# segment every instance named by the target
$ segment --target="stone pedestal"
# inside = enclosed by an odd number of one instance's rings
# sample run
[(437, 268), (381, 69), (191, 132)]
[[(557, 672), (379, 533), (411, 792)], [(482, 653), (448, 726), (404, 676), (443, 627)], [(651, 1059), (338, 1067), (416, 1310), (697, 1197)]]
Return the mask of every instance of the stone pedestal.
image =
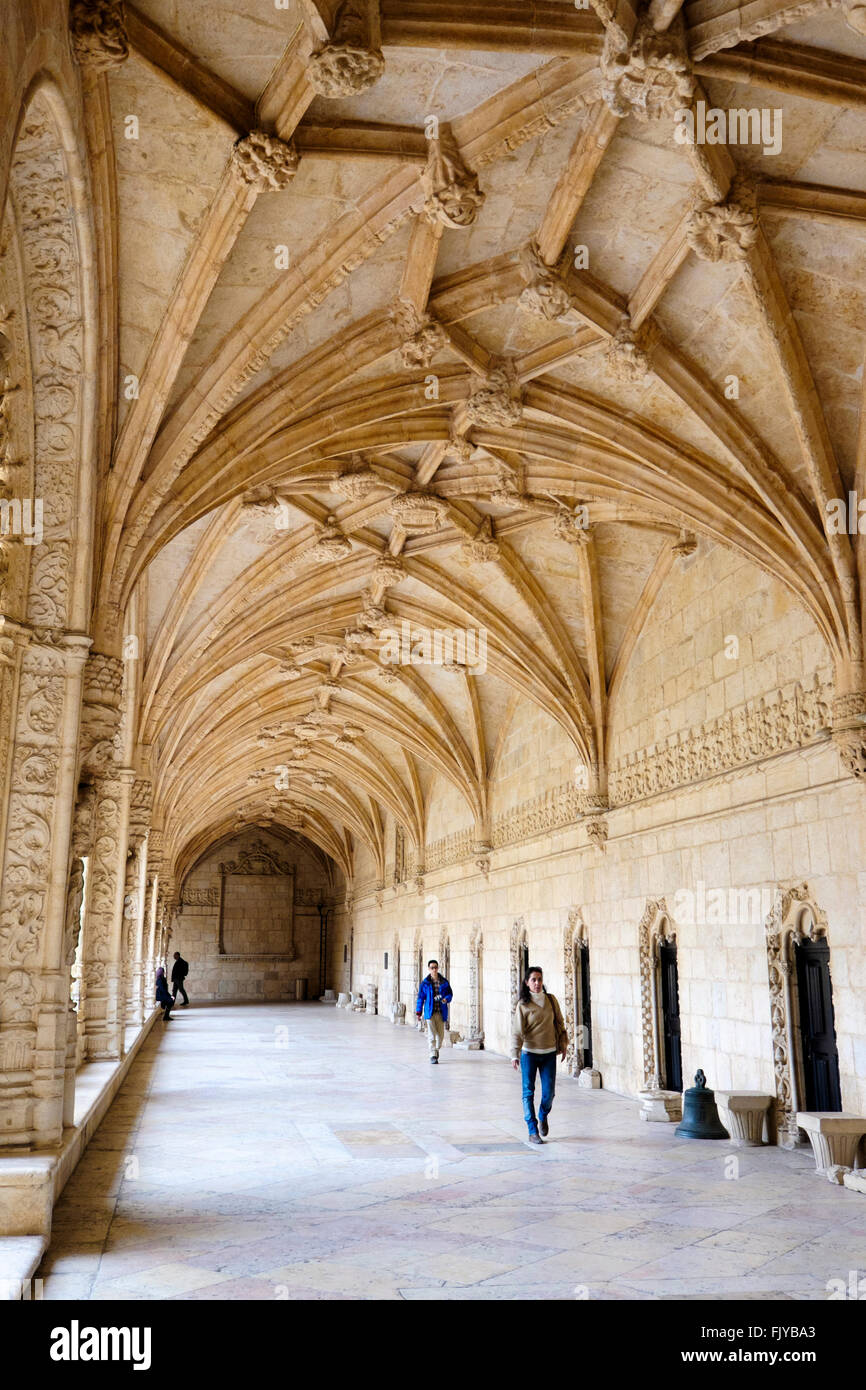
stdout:
[(351, 998), (349, 994), (345, 992), (339, 992), (336, 1002), (336, 1008), (349, 1008), (351, 1005)]
[(49, 1236), (54, 1199), (54, 1172), (57, 1156), (22, 1155), (21, 1157), (0, 1157), (0, 1232), (5, 1236)]
[(579, 1074), (577, 1080), (580, 1087), (592, 1089), (600, 1089), (602, 1086), (602, 1079), (601, 1074), (596, 1068), (583, 1068)]
[(453, 1045), (459, 1049), (466, 1050), (483, 1050), (484, 1042), (484, 1034), (481, 1032), (466, 1038), (462, 1038)]
[(377, 1003), (378, 999), (378, 988), (374, 985), (369, 985), (367, 991), (365, 1012), (369, 1015), (376, 1015), (378, 1011)]
[(843, 1174), (831, 1173), (831, 1170), (852, 1170), (858, 1145), (866, 1132), (866, 1117), (858, 1116), (844, 1112), (797, 1112), (797, 1124), (807, 1133), (815, 1156), (817, 1172), (836, 1181), (841, 1181)]
[(390, 1008), (390, 1012), (391, 1020), (394, 1025), (401, 1025), (405, 1024), (406, 1018), (406, 1006), (404, 1002), (398, 1001), (393, 1001)]
[(764, 1122), (774, 1098), (770, 1095), (754, 1091), (728, 1091), (716, 1089), (715, 1096), (722, 1123), (729, 1133), (732, 1147), (759, 1146), (763, 1143)]
[(336, 1003), (336, 999), (335, 992), (331, 989), (326, 989), (324, 993), (320, 998), (320, 1002)]
[(644, 1121), (671, 1123), (679, 1123), (682, 1118), (682, 1096), (680, 1092), (657, 1089), (641, 1091), (639, 1097), (641, 1104), (640, 1118)]

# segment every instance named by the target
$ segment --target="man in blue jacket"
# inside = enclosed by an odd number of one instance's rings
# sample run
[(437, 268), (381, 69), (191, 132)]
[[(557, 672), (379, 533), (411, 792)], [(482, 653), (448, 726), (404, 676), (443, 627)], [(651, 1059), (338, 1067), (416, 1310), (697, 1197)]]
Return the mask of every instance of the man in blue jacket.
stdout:
[(440, 1048), (444, 1040), (444, 1034), (448, 1016), (448, 1003), (454, 998), (448, 980), (440, 975), (437, 960), (430, 960), (428, 964), (429, 974), (420, 984), (416, 1006), (416, 1016), (419, 1020), (423, 1016), (426, 1022), (431, 1064), (438, 1064)]

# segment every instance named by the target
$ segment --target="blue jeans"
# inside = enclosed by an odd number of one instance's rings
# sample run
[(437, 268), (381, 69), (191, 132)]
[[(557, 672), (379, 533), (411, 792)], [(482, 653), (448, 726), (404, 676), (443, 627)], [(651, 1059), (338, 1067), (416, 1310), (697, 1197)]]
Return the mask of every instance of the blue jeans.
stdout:
[(541, 1054), (522, 1051), (520, 1055), (521, 1072), (523, 1084), (523, 1099), (524, 1115), (530, 1135), (538, 1132), (534, 1099), (537, 1073), (541, 1075), (541, 1103), (538, 1117), (543, 1121), (551, 1111), (555, 1090), (557, 1051)]

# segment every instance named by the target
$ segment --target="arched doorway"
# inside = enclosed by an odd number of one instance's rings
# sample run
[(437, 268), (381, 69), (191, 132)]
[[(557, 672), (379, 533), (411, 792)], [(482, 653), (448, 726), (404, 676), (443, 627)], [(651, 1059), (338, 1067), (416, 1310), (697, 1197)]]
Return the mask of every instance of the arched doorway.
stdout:
[(833, 1005), (829, 939), (826, 919), (804, 883), (779, 893), (765, 925), (767, 943), (771, 1017), (776, 1094), (778, 1142), (787, 1149), (801, 1143), (801, 1132), (796, 1122), (797, 1110), (841, 1111), (842, 1107), (841, 1087)]
[(652, 1090), (682, 1091), (681, 1031), (680, 1026), (676, 930), (668, 915), (665, 899), (648, 902), (639, 929), (640, 966), (645, 1086)]

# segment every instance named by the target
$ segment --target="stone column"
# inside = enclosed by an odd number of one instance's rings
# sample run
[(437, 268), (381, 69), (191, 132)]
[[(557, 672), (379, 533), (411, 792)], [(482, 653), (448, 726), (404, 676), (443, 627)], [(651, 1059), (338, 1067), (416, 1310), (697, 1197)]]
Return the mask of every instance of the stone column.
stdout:
[(5, 849), (6, 829), (8, 805), (8, 792), (12, 784), (12, 756), (14, 747), (15, 721), (23, 653), (30, 638), (29, 629), (7, 617), (0, 615), (0, 787), (4, 791), (0, 798), (0, 864)]
[(69, 877), (63, 952), (65, 969), (67, 974), (67, 1025), (64, 1082), (63, 1111), (63, 1127), (74, 1125), (74, 1114), (75, 1079), (77, 1066), (78, 1016), (69, 996), (69, 983), (77, 947), (84, 890), (84, 872), (82, 859), (73, 856)]
[(115, 1060), (121, 1058), (123, 1026), (121, 996), (123, 902), (131, 791), (135, 776), (133, 769), (120, 767), (120, 711), (124, 671), (119, 658), (91, 652), (85, 673), (82, 721), (82, 767), (93, 788), (93, 846), (89, 863), (82, 952), (83, 973), (84, 1051), (86, 1060)]
[(0, 1144), (49, 1146), (60, 1142), (63, 1124), (70, 978), (63, 953), (69, 877), (69, 856), (81, 698), (81, 673), (90, 639), (54, 629), (32, 629), (21, 656), (10, 770), (0, 906)]

